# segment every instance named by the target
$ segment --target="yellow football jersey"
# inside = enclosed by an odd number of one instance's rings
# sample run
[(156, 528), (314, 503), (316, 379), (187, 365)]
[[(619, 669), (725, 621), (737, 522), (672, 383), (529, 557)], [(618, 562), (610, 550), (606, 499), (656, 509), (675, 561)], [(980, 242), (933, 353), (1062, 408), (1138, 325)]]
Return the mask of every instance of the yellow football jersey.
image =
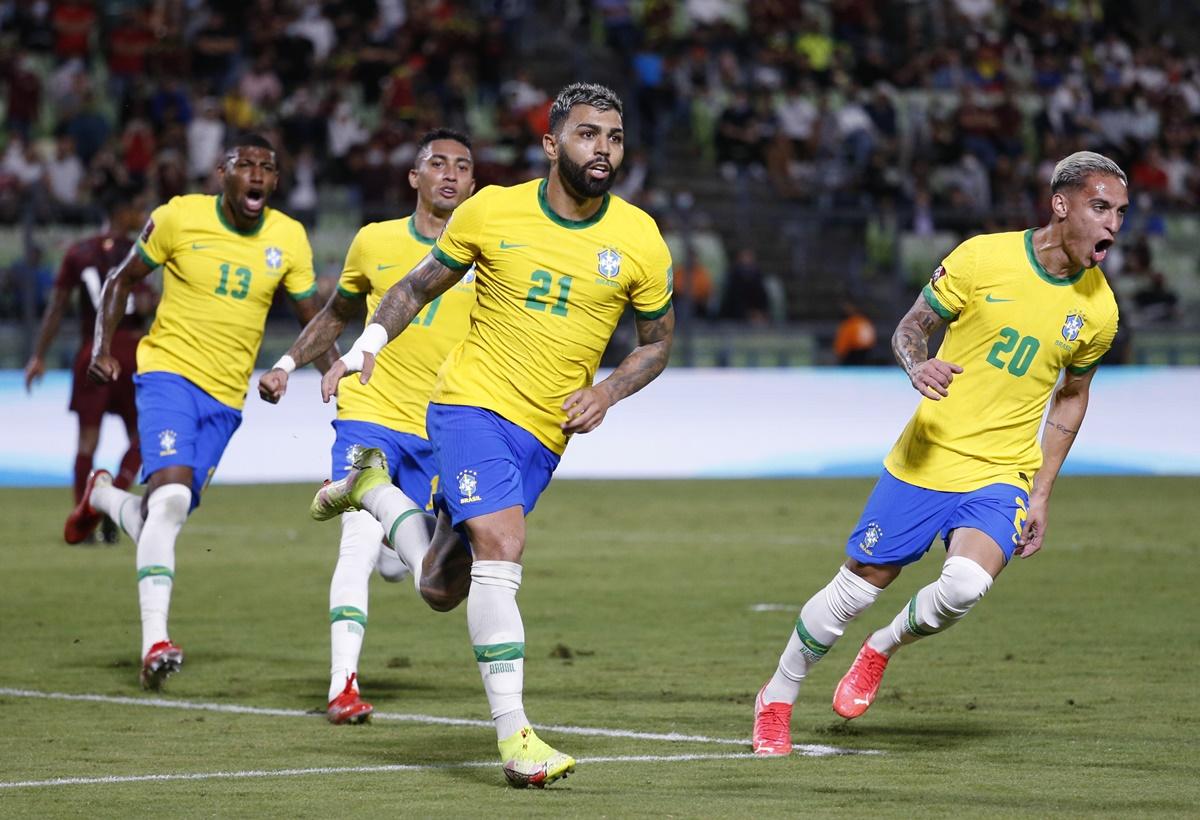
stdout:
[(568, 221), (554, 213), (545, 199), (545, 180), (534, 180), (513, 187), (488, 187), (457, 208), (432, 253), (440, 262), (457, 271), (476, 264), (477, 301), (468, 335), (445, 362), (430, 401), (487, 408), (529, 431), (551, 450), (561, 454), (566, 445), (562, 404), (573, 391), (591, 385), (601, 357), (626, 306), (630, 304), (642, 319), (664, 316), (671, 304), (672, 278), (670, 254), (653, 220), (643, 211), (610, 194), (590, 220)]
[(937, 401), (923, 399), (884, 464), (896, 478), (932, 490), (966, 492), (1000, 481), (1028, 488), (1043, 459), (1038, 434), (1046, 407), (1063, 367), (1080, 374), (1095, 366), (1112, 343), (1118, 325), (1117, 304), (1100, 268), (1081, 270), (1068, 279), (1052, 278), (1034, 255), (1031, 231), (982, 235), (965, 241), (947, 256), (922, 292), (930, 307), (950, 322), (937, 358), (962, 366), (949, 388), (949, 396)]
[[(438, 370), (452, 349), (466, 336), (475, 299), (474, 270), (469, 270), (462, 280), (422, 309), (408, 329), (379, 353), (370, 383), (363, 385), (356, 376), (341, 381), (338, 399), (338, 418), (370, 422), (426, 438), (425, 415)], [(365, 225), (353, 238), (337, 288), (343, 296), (367, 299), (367, 323), (387, 290), (400, 280), (428, 254), (436, 241), (418, 234), (412, 217)]]
[(155, 209), (135, 248), (147, 265), (163, 267), (163, 293), (153, 325), (138, 347), (138, 373), (164, 371), (181, 375), (223, 403), (241, 410), (263, 334), (266, 316), (281, 282), (293, 299), (303, 299), (316, 292), (311, 249), (303, 225), (283, 213), (266, 207), (256, 229), (243, 233), (227, 222), (221, 209), (221, 196), (189, 195), (174, 198)]

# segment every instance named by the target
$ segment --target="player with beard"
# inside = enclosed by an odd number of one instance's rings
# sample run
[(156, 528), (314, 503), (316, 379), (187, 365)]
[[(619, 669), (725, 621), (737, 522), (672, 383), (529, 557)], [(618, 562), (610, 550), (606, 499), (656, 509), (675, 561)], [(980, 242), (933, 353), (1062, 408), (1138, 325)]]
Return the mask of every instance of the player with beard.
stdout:
[[(487, 187), (457, 209), (430, 254), (385, 295), (366, 330), (322, 380), (325, 399), (337, 393), (340, 378), (360, 370), (363, 384), (371, 378), (377, 352), (410, 325), (417, 312), (475, 266), (477, 297), (468, 334), (443, 366), (427, 412), (427, 428), (439, 474), (438, 509), (469, 539), (474, 559), (469, 565), (468, 629), (495, 723), (504, 773), (510, 785), (542, 787), (574, 770), (575, 760), (540, 741), (531, 727), (522, 703), (525, 633), (515, 598), (521, 583), (526, 518), (549, 481), (571, 435), (590, 432), (601, 424), (609, 407), (651, 382), (667, 365), (673, 329), (671, 256), (654, 222), (645, 212), (608, 193), (624, 155), (621, 103), (611, 89), (581, 82), (564, 88), (553, 103), (542, 145), (550, 163), (549, 177), (510, 187)], [(368, 489), (387, 480), (384, 471), (364, 461), (360, 468), (318, 492), (312, 510), (317, 516), (346, 507), (369, 509)], [(607, 379), (592, 384), (600, 358), (626, 306), (634, 309), (639, 343)], [(445, 609), (462, 597), (451, 572), (440, 595), (421, 590)], [(438, 550), (435, 543), (424, 561), (426, 581), (440, 562), (453, 563), (453, 550)]]
[[(375, 568), (387, 582), (400, 582), (411, 572), (414, 584), (420, 589), (422, 562), (430, 543), (432, 483), (437, 470), (426, 434), (426, 408), (441, 364), (467, 333), (475, 300), (474, 276), (470, 273), (416, 316), (412, 331), (381, 352), (370, 384), (345, 383), (339, 397), (332, 455), (334, 480), (345, 476), (363, 448), (375, 448), (384, 454), (388, 472), (366, 501), (379, 517), (360, 510), (342, 513), (339, 553), (330, 588), (331, 677), (326, 715), (335, 725), (367, 721), (374, 708), (359, 696), (358, 664), (368, 620), (368, 585)], [(369, 224), (358, 231), (350, 246), (336, 292), (315, 319), (309, 323), (279, 363), (260, 378), (260, 396), (276, 403), (286, 391), (289, 372), (330, 347), (351, 319), (372, 312), (387, 291), (429, 252), (453, 210), (474, 191), (473, 160), (467, 136), (443, 127), (422, 136), (408, 181), (417, 191), (416, 209), (410, 217)]]
[[(907, 565), (920, 559), (940, 533), (948, 551), (938, 580), (919, 590), (888, 625), (870, 634), (834, 693), (833, 710), (848, 720), (862, 715), (874, 701), (888, 660), (902, 647), (947, 629), (963, 618), (983, 597), (1014, 554), (1026, 559), (1042, 549), (1052, 488), (1084, 418), (1096, 366), (1113, 341), (1118, 323), (1117, 303), (1099, 266), (1120, 230), (1129, 201), (1125, 173), (1110, 159), (1086, 150), (1060, 160), (1051, 176), (1051, 222), (1034, 230), (975, 236), (947, 255), (897, 329), (891, 341), (897, 360), (924, 399), (886, 459), (882, 473), (846, 546), (848, 559), (829, 584), (804, 604), (773, 676), (760, 690), (754, 708), (753, 749), (759, 755), (789, 755), (791, 709), (809, 669), (827, 654), (851, 620), (866, 610)], [(946, 325), (945, 339), (935, 358), (928, 355), (928, 338)], [(1037, 435), (1045, 416), (1040, 448)]]
[[(114, 190), (107, 200), (108, 223), (100, 234), (77, 241), (65, 253), (31, 356), (25, 368), (25, 384), (28, 391), (45, 370), (44, 357), (56, 334), (71, 293), (76, 291), (80, 323), (80, 345), (74, 362), (70, 409), (77, 414), (79, 430), (74, 472), (75, 504), (82, 498), (100, 436), (101, 423), (105, 413), (117, 414), (124, 423), (129, 443), (113, 483), (124, 490), (135, 482), (141, 461), (137, 430), (137, 417), (132, 376), (136, 365), (135, 350), (144, 331), (145, 317), (154, 311), (155, 294), (147, 281), (137, 282), (113, 336), (112, 350), (125, 372), (115, 381), (101, 386), (86, 378), (103, 278), (125, 258), (146, 216), (145, 196), (140, 189), (126, 187)], [(119, 533), (111, 519), (105, 518), (102, 526), (104, 543), (115, 543)], [(68, 543), (80, 543), (75, 537), (82, 535), (67, 528), (64, 533)]]
[[(176, 197), (154, 210), (130, 253), (105, 280), (88, 375), (100, 385), (119, 378), (123, 367), (113, 351), (114, 333), (133, 287), (158, 267), (163, 266), (163, 293), (154, 324), (138, 345), (135, 384), (146, 493), (141, 498), (116, 487), (107, 471), (94, 472), (68, 524), (68, 540), (93, 531), (102, 512), (117, 522), (137, 542), (136, 563), (142, 626), (142, 686), (156, 690), (183, 662), (183, 652), (168, 636), (167, 619), (174, 578), (176, 537), (191, 511), (195, 508), (241, 418), (241, 410), (262, 337), (267, 314), (279, 286), (286, 290), (303, 325), (318, 312), (311, 250), (303, 225), (266, 205), (280, 177), (275, 150), (261, 135), (242, 135), (229, 142), (218, 169), (222, 191), (218, 196), (190, 195)], [(333, 351), (321, 357), (320, 368), (326, 368)]]

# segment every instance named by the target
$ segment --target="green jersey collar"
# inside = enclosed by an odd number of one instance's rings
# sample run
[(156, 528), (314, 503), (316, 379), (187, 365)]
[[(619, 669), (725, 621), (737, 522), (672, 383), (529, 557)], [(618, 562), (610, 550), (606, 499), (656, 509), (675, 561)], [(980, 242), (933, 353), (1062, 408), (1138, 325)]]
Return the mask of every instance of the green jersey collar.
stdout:
[(1083, 276), (1085, 269), (1081, 269), (1066, 279), (1051, 276), (1038, 260), (1034, 252), (1033, 241), (1034, 229), (1026, 229), (1024, 236), (1025, 249), (1029, 263), (1039, 277), (1050, 284), (1058, 286), (1067, 286), (1075, 283)]
[(586, 228), (598, 223), (604, 216), (609, 206), (611, 199), (611, 195), (605, 192), (601, 205), (595, 214), (584, 220), (570, 220), (562, 217), (553, 211), (546, 198), (546, 190), (549, 180), (543, 179), (538, 188), (538, 202), (543, 212), (551, 221), (560, 226), (574, 230)]
[(266, 212), (265, 207), (254, 226), (250, 229), (244, 231), (239, 229), (227, 219), (223, 211), (223, 194), (216, 196), (216, 210), (219, 220), (224, 227), (236, 234), (243, 236), (253, 236), (257, 234), (264, 224)]

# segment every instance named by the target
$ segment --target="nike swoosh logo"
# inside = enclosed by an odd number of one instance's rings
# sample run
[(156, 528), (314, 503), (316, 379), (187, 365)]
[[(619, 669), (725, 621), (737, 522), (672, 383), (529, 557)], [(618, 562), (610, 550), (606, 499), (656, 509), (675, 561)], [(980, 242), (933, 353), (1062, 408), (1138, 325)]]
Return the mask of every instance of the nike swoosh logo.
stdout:
[(483, 652), (481, 656), (484, 661), (490, 660), (498, 658), (508, 652), (507, 648), (502, 650), (487, 650)]
[(994, 303), (1009, 302), (1015, 301), (1015, 299), (1000, 298), (994, 297), (990, 294), (985, 295), (985, 301), (990, 303)]
[(870, 701), (868, 699), (854, 698), (854, 703), (858, 705), (869, 705)]
[(528, 245), (524, 244), (510, 244), (503, 240), (501, 240), (499, 244), (500, 249), (506, 250), (507, 249), (514, 249), (528, 247)]
[(192, 243), (191, 250), (199, 250), (206, 249), (212, 247), (209, 245), (204, 245), (196, 243)]
[(400, 266), (399, 263), (385, 265), (381, 264), (377, 265), (377, 271), (383, 271)]

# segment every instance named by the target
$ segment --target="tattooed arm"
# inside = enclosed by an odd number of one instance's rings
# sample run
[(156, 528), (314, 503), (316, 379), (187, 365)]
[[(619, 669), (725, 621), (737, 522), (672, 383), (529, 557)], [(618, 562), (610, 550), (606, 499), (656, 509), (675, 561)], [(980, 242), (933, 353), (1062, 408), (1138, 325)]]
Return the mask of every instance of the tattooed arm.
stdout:
[(935, 312), (922, 295), (916, 301), (899, 323), (892, 337), (892, 349), (897, 360), (907, 373), (914, 388), (924, 396), (936, 401), (948, 395), (948, 388), (955, 373), (962, 373), (962, 368), (955, 364), (928, 357), (928, 340), (946, 321)]
[(667, 365), (672, 344), (675, 319), (672, 307), (663, 316), (649, 320), (638, 318), (636, 322), (639, 344), (603, 382), (574, 391), (563, 404), (567, 419), (561, 426), (566, 433), (587, 433), (599, 426), (611, 406), (641, 389), (659, 375)]
[(1062, 382), (1053, 393), (1042, 437), (1043, 462), (1033, 481), (1028, 514), (1016, 552), (1024, 558), (1031, 556), (1042, 547), (1045, 532), (1048, 506), (1054, 483), (1082, 424), (1088, 404), (1090, 385), (1095, 372), (1095, 367), (1083, 374), (1076, 374), (1067, 369)]
[(365, 384), (369, 381), (374, 365), (375, 355), (392, 339), (406, 329), (421, 308), (446, 291), (463, 276), (464, 271), (456, 271), (442, 264), (430, 254), (423, 258), (409, 273), (386, 292), (367, 327), (347, 353), (335, 362), (322, 379), (322, 397), (327, 403), (337, 392), (338, 382), (349, 373), (361, 371), (360, 382)]
[[(336, 341), (349, 321), (362, 313), (364, 300), (345, 296), (336, 290), (325, 306), (303, 325), (302, 331), (280, 363), (291, 357), (290, 368), (298, 368), (319, 358), (333, 358), (337, 355)], [(277, 403), (286, 392), (290, 370), (278, 364), (260, 377), (259, 388), (260, 397), (271, 403)], [(327, 363), (322, 367), (320, 363), (317, 367), (326, 373), (332, 363)]]

